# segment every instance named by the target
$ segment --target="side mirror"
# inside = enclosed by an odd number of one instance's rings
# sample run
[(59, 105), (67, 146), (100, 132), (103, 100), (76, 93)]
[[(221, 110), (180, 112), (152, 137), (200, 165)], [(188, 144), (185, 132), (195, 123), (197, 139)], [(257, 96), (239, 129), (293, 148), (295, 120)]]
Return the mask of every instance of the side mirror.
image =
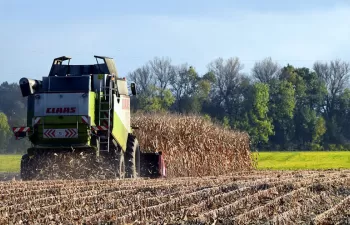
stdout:
[(131, 91), (134, 96), (137, 94), (136, 91), (136, 84), (135, 83), (131, 83)]

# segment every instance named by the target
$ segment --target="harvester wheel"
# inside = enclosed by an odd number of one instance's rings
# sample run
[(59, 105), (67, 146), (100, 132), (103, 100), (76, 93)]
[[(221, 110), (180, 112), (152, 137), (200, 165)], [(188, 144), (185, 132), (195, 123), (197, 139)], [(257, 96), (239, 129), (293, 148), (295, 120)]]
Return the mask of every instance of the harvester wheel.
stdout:
[(20, 175), (22, 180), (30, 180), (30, 173), (32, 172), (30, 167), (29, 162), (30, 159), (28, 154), (24, 154), (26, 155), (23, 155), (21, 159), (20, 170)]
[(126, 173), (126, 177), (129, 178), (135, 178), (139, 175), (140, 171), (140, 151), (139, 144), (137, 138), (133, 135), (129, 135), (127, 144), (127, 148), (125, 154)]
[(118, 175), (119, 179), (124, 179), (125, 177), (126, 172), (125, 169), (126, 171), (125, 162), (125, 155), (123, 151), (121, 149), (118, 156), (117, 165)]

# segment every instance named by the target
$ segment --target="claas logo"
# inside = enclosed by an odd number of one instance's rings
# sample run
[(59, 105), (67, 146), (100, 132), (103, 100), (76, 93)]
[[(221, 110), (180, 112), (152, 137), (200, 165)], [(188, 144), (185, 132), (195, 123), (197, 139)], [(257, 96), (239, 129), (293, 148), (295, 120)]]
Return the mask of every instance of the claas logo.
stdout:
[(46, 113), (49, 114), (56, 114), (60, 113), (65, 114), (65, 113), (70, 114), (76, 113), (76, 107), (61, 107), (59, 108), (46, 108)]

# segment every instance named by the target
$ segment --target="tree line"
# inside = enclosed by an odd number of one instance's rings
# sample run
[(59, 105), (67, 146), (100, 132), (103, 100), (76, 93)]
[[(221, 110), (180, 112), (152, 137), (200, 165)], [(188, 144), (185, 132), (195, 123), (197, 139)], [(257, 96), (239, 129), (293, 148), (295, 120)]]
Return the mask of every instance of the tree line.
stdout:
[[(170, 58), (162, 57), (156, 57), (144, 64), (127, 75), (128, 81), (135, 82), (138, 95), (132, 98), (131, 109), (133, 113), (138, 111), (149, 112), (168, 112), (186, 114), (199, 114), (227, 128), (244, 131), (250, 133), (252, 148), (261, 150), (350, 150), (350, 90), (349, 85), (350, 63), (338, 59), (327, 62), (316, 61), (311, 68), (302, 67), (298, 68), (289, 64), (282, 66), (268, 57), (255, 63), (250, 73), (243, 73), (244, 65), (237, 56), (228, 59), (218, 58), (208, 64), (206, 73), (200, 75), (194, 67), (186, 63), (175, 66)], [(23, 152), (29, 146), (29, 142), (24, 140), (15, 141), (10, 127), (21, 126), (26, 124), (26, 98), (22, 97), (17, 83), (4, 82), (0, 86), (0, 153)]]
[(282, 66), (268, 57), (255, 63), (250, 73), (243, 73), (244, 65), (237, 56), (226, 59), (218, 58), (209, 63), (205, 74), (198, 74), (194, 67), (186, 63), (179, 65), (173, 65), (170, 58), (155, 58), (128, 74), (128, 79), (136, 82), (138, 95), (133, 101), (132, 108), (133, 112), (139, 111), (152, 112), (167, 111), (185, 114), (200, 114), (229, 128), (248, 132), (251, 137), (252, 147), (259, 150), (339, 150), (350, 149), (350, 90), (349, 85), (350, 63), (338, 59), (327, 62), (316, 61), (311, 68), (303, 67), (299, 68), (289, 64)]
[(0, 153), (23, 153), (31, 145), (27, 139), (17, 140), (15, 138), (12, 131), (12, 127), (26, 126), (27, 122), (27, 99), (22, 97), (18, 83), (13, 83), (3, 82), (0, 86)]

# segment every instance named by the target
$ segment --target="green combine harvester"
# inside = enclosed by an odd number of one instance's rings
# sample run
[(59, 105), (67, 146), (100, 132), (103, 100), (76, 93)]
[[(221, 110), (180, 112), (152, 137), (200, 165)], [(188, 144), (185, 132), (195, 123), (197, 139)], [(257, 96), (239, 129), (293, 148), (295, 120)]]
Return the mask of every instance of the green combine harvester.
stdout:
[(101, 178), (105, 179), (147, 177), (157, 178), (165, 176), (166, 169), (161, 152), (141, 152), (137, 137), (133, 132), (130, 119), (130, 96), (136, 95), (135, 83), (131, 83), (131, 94), (129, 94), (126, 79), (118, 77), (114, 61), (111, 57), (94, 56), (97, 63), (92, 65), (70, 65), (71, 58), (63, 56), (54, 59), (49, 75), (41, 80), (22, 78), (19, 82), (22, 96), (28, 98), (27, 126), (23, 127), (13, 127), (13, 132), (17, 139), (28, 138), (32, 145), (22, 157), (21, 162), (21, 176), (23, 180), (44, 179), (72, 179)]

